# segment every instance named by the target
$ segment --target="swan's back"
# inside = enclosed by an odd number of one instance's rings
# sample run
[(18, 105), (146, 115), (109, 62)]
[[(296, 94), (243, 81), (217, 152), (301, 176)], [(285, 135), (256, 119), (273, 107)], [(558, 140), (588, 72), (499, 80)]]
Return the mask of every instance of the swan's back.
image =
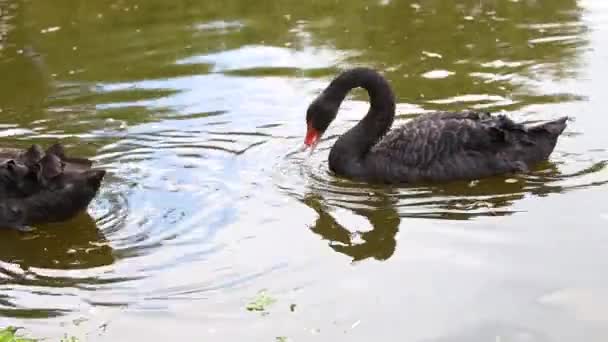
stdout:
[(555, 146), (557, 139), (566, 127), (567, 116), (535, 127), (517, 123), (502, 115), (493, 116), (487, 113), (464, 112), (462, 113), (438, 113), (423, 115), (390, 132), (374, 146), (363, 162), (369, 176), (377, 181), (393, 183), (397, 182), (440, 181), (475, 179), (506, 173), (523, 171), (548, 158)]

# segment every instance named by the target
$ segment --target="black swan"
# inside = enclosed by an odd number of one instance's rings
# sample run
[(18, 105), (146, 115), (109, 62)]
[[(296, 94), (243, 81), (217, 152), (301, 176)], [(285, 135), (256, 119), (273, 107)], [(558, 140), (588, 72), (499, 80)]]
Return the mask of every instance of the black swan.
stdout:
[(381, 74), (369, 68), (355, 68), (340, 73), (308, 107), (306, 115), (307, 130), (304, 147), (310, 147), (312, 152), (321, 137), (335, 117), (344, 98), (351, 89), (361, 87), (367, 90), (370, 100), (370, 108), (366, 116), (352, 128), (337, 139), (329, 154), (329, 168), (337, 175), (368, 182), (389, 183), (439, 182), (445, 181), (477, 179), (501, 174), (526, 171), (535, 164), (547, 159), (554, 149), (558, 137), (565, 130), (568, 116), (538, 125), (527, 125), (515, 122), (503, 115), (493, 115), (482, 112), (440, 112), (420, 116), (389, 132), (395, 116), (395, 99), (389, 83)]
[(105, 170), (97, 169), (91, 169), (92, 162), (87, 159), (67, 157), (61, 144), (55, 144), (45, 151), (37, 144), (25, 151), (0, 147), (0, 227), (11, 228), (24, 231), (31, 230), (28, 225), (54, 222), (69, 219), (86, 208), (95, 196), (101, 185), (101, 181), (105, 175)]

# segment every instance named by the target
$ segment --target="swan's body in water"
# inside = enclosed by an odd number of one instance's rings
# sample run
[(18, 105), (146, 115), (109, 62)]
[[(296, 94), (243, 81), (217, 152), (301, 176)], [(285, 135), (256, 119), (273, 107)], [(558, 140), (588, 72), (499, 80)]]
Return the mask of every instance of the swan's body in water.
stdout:
[(82, 158), (75, 158), (66, 156), (62, 144), (55, 144), (45, 151), (37, 144), (25, 151), (9, 148), (0, 148), (0, 228), (11, 228), (23, 231), (31, 231), (30, 225), (61, 221), (69, 219), (85, 209), (96, 195), (101, 185), (105, 170), (91, 168), (93, 161)]
[(558, 137), (565, 130), (567, 117), (533, 126), (514, 122), (506, 116), (479, 112), (442, 112), (422, 115), (395, 129), (389, 131), (394, 119), (395, 111), (394, 95), (386, 79), (374, 70), (363, 68), (355, 68), (341, 73), (309, 106), (306, 117), (307, 129), (305, 144), (313, 149), (336, 115), (343, 100), (351, 88), (362, 87), (368, 91), (370, 99), (370, 109), (365, 117), (336, 141), (329, 154), (329, 167), (335, 174), (353, 179), (371, 182), (392, 183), (436, 182), (456, 180), (472, 180), (502, 174), (526, 171), (535, 164), (547, 159), (554, 149)]

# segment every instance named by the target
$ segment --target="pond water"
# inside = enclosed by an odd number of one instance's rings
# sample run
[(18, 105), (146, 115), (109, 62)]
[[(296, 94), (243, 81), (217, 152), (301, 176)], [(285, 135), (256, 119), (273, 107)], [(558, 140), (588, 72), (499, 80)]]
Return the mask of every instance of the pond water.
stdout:
[[(32, 235), (0, 230), (0, 324), (23, 326), (31, 335), (55, 339), (68, 333), (90, 341), (202, 340), (209, 341), (369, 341), (373, 339), (414, 341), (605, 341), (608, 337), (608, 169), (608, 144), (606, 106), (608, 43), (608, 4), (603, 0), (501, 0), (421, 1), (408, 0), (218, 1), (104, 0), (0, 1), (0, 146), (24, 146), (62, 141), (72, 154), (90, 157), (109, 172), (88, 212), (68, 222), (39, 227)], [(335, 139), (361, 118), (368, 105), (364, 91), (353, 91), (314, 156), (294, 152), (304, 142), (306, 106), (340, 70), (362, 64), (384, 72), (397, 94), (398, 124), (427, 111), (473, 109), (508, 112), (515, 120), (544, 120), (570, 114), (572, 120), (548, 162), (529, 174), (431, 186), (371, 186), (339, 179), (328, 171), (327, 155)], [(245, 310), (262, 290), (275, 301), (261, 313)]]

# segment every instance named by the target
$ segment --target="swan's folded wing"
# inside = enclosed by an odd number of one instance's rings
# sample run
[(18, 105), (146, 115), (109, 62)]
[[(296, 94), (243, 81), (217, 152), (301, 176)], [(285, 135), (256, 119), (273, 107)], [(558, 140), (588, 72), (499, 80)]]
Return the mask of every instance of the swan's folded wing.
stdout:
[[(435, 115), (426, 115), (422, 118), (412, 120), (404, 125), (392, 131), (373, 148), (372, 152), (387, 156), (390, 160), (399, 161), (400, 164), (418, 168), (425, 168), (438, 161), (442, 161), (463, 153), (497, 153), (508, 146), (522, 139), (525, 141), (525, 135), (521, 134), (525, 128), (505, 117), (499, 116), (479, 116), (477, 112), (461, 113), (439, 113)], [(476, 119), (468, 119), (469, 115)]]
[(55, 154), (66, 164), (65, 168), (69, 171), (85, 171), (91, 168), (93, 163), (91, 160), (84, 158), (69, 157), (65, 154), (65, 150), (62, 144), (58, 143), (55, 143), (46, 150), (46, 154)]
[(459, 112), (437, 112), (421, 115), (416, 119), (425, 120), (448, 120), (452, 119), (459, 120), (472, 120), (477, 121), (486, 120), (490, 120), (494, 117), (488, 112), (470, 111), (461, 111)]

